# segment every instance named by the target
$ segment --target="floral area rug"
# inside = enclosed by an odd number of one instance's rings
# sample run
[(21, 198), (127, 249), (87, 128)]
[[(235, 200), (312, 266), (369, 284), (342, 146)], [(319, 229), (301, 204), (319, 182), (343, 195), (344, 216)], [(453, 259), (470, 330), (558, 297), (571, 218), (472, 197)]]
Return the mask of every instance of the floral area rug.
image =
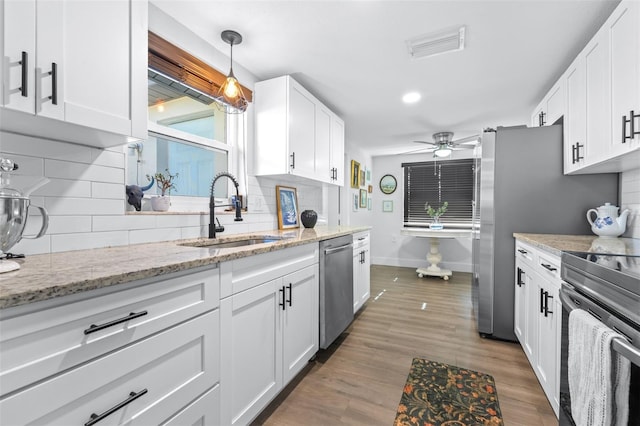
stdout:
[(403, 392), (401, 400), (399, 404), (394, 426), (440, 426), (503, 425), (502, 417), (493, 377), (487, 374), (482, 373), (459, 367), (418, 358), (414, 358)]

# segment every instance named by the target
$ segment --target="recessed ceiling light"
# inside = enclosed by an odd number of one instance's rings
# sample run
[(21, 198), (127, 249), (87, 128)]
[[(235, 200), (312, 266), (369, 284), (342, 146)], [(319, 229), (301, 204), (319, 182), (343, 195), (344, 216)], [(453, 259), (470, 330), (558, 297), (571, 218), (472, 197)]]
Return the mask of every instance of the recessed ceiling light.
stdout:
[(405, 94), (402, 98), (403, 102), (408, 104), (417, 102), (421, 99), (421, 95), (419, 93), (415, 92)]

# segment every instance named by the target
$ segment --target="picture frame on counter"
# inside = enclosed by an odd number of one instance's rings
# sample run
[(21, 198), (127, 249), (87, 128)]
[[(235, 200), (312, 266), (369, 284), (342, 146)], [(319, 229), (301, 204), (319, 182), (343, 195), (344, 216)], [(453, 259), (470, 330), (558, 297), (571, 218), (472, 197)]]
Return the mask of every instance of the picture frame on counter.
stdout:
[(359, 207), (362, 208), (367, 208), (367, 190), (365, 189), (360, 189), (360, 198)]
[(286, 229), (299, 228), (299, 219), (296, 188), (278, 185), (276, 187), (277, 210), (278, 220), (278, 229)]
[(352, 189), (353, 188), (359, 188), (360, 170), (360, 163), (354, 160), (351, 160), (351, 178), (350, 180)]

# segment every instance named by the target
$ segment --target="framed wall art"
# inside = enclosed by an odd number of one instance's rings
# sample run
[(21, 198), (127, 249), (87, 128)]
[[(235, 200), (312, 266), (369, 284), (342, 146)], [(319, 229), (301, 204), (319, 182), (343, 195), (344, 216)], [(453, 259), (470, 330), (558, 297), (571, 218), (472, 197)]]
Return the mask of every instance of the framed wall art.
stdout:
[(396, 178), (392, 175), (388, 174), (385, 174), (380, 180), (379, 186), (381, 191), (385, 194), (391, 194), (396, 190), (397, 186), (397, 182)]
[(360, 173), (359, 187), (360, 186), (365, 186), (366, 173), (365, 170), (361, 170)]
[(359, 185), (360, 175), (360, 163), (355, 161), (356, 160), (351, 160), (351, 180), (350, 180), (352, 189), (353, 188), (359, 188), (360, 184)]
[(354, 212), (358, 210), (359, 201), (358, 200), (358, 193), (354, 193), (353, 196), (352, 208)]
[(382, 211), (385, 212), (393, 212), (393, 201), (391, 200), (384, 200), (382, 204)]
[(365, 189), (360, 189), (360, 198), (359, 207), (362, 208), (367, 208), (367, 190)]
[(282, 229), (299, 228), (299, 220), (296, 189), (291, 187), (281, 186), (277, 185), (276, 188), (277, 212), (278, 218), (278, 228)]

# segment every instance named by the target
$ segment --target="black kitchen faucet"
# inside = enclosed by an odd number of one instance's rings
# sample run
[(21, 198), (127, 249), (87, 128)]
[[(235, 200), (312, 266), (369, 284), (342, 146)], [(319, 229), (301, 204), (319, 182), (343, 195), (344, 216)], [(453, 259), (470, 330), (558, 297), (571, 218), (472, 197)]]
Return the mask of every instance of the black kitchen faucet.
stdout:
[[(237, 179), (231, 174), (227, 172), (219, 172), (214, 178), (211, 184), (209, 205), (210, 211), (209, 238), (216, 238), (216, 232), (224, 232), (224, 227), (220, 225), (219, 221), (216, 227), (215, 220), (214, 209), (217, 207), (226, 207), (230, 206), (235, 207), (236, 216), (234, 221), (242, 221), (241, 212), (241, 204), (239, 194), (239, 185)], [(214, 196), (214, 187), (217, 180), (223, 176), (228, 177), (234, 184), (236, 191), (236, 196), (233, 204), (215, 205)]]

